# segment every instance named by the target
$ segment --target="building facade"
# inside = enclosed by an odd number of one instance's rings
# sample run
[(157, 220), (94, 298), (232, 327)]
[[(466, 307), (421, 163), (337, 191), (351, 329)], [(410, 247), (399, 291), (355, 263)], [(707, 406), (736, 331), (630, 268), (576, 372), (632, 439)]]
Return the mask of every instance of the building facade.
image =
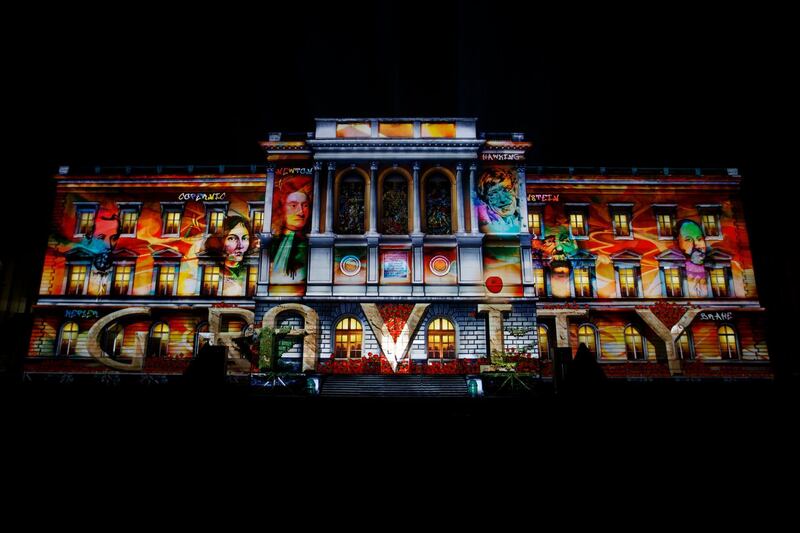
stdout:
[(298, 137), (274, 132), (263, 144), (267, 163), (250, 167), (123, 169), (78, 173), (65, 168), (56, 176), (56, 204), (26, 365), (27, 374), (86, 372), (180, 374), (205, 342), (226, 347), (230, 373), (246, 375), (264, 365), (252, 357), (265, 330), (277, 335), (278, 370), (313, 373), (379, 371), (385, 373), (478, 373), (506, 360), (548, 377), (554, 352), (586, 345), (610, 376), (630, 378), (719, 377), (771, 378), (764, 313), (758, 300), (740, 194), (740, 178), (736, 171), (539, 168), (527, 165), (525, 155), (530, 145), (520, 134), (478, 135), (475, 118), (411, 118), (407, 119), (317, 119), (315, 132)]

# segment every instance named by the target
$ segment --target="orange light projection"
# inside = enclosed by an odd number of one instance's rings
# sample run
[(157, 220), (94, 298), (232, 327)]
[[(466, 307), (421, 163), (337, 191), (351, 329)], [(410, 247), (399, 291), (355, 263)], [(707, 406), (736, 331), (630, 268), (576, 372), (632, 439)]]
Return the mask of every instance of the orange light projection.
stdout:
[(455, 123), (421, 123), (421, 136), (431, 138), (455, 138), (456, 134), (456, 130)]
[(413, 123), (379, 123), (379, 137), (386, 138), (409, 138), (413, 137)]
[(339, 123), (336, 127), (336, 138), (358, 138), (371, 137), (371, 124), (368, 122), (349, 122), (347, 123)]

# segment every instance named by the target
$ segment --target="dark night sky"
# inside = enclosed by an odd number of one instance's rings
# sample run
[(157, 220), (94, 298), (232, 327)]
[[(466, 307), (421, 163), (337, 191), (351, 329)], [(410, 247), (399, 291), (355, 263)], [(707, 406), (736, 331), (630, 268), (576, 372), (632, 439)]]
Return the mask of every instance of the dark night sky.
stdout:
[[(69, 11), (31, 25), (30, 32), (10, 50), (9, 67), (14, 75), (5, 80), (14, 98), (6, 100), (13, 140), (10, 155), (18, 193), (42, 198), (50, 185), (48, 177), (60, 164), (255, 163), (264, 161), (257, 144), (270, 130), (311, 131), (314, 116), (476, 116), (481, 131), (524, 131), (535, 144), (529, 162), (542, 165), (673, 167), (719, 166), (740, 168), (745, 177), (746, 207), (763, 301), (773, 309), (789, 310), (797, 300), (797, 283), (788, 295), (782, 283), (789, 275), (788, 258), (770, 253), (787, 246), (773, 228), (789, 222), (790, 200), (776, 185), (786, 178), (778, 162), (788, 143), (780, 140), (775, 124), (791, 124), (783, 99), (793, 90), (778, 65), (781, 33), (752, 11), (701, 14), (693, 11), (647, 13), (574, 12), (544, 15), (535, 3), (518, 13), (505, 3), (471, 8), (455, 2), (424, 2), (315, 6), (305, 3), (292, 7), (223, 14), (215, 10), (193, 14)], [(33, 265), (45, 243), (46, 223), (37, 222), (29, 253)], [(29, 217), (30, 202), (16, 202), (6, 216)]]

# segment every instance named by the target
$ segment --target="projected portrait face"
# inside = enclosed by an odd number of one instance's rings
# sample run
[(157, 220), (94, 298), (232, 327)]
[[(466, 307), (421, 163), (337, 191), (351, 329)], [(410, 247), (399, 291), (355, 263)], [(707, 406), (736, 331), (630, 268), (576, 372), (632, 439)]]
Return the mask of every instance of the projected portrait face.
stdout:
[(503, 168), (489, 168), (482, 174), (477, 191), (477, 206), (480, 230), (484, 233), (515, 233), (520, 231), (520, 216), (518, 202), (518, 184), (516, 175), (512, 170)]
[(246, 225), (242, 222), (237, 222), (235, 226), (228, 231), (225, 237), (224, 244), (224, 249), (226, 257), (226, 262), (231, 263), (238, 263), (242, 261), (250, 245), (250, 235)]
[(271, 243), (270, 254), (271, 264), (270, 283), (274, 285), (301, 285), (305, 282), (308, 254), (307, 234), (310, 226), (312, 176), (303, 170), (288, 169), (285, 174), (276, 179), (273, 201), (272, 229), (274, 237)]
[(699, 224), (691, 220), (684, 220), (679, 222), (676, 229), (678, 246), (683, 252), (687, 258), (687, 260), (696, 265), (703, 265), (707, 252), (707, 247), (703, 231)]
[(299, 231), (303, 229), (307, 222), (310, 208), (308, 196), (304, 192), (298, 191), (287, 194), (285, 206), (285, 227), (292, 231)]

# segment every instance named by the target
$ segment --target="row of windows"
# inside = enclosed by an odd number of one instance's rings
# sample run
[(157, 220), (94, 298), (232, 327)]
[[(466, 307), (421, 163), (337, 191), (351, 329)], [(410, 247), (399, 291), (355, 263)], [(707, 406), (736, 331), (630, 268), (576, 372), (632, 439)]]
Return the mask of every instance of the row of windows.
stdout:
[[(455, 328), (452, 322), (442, 317), (433, 320), (428, 324), (427, 339), (427, 355), (429, 359), (456, 359), (455, 340)], [(350, 317), (345, 317), (336, 324), (335, 330), (334, 357), (341, 359), (362, 358), (363, 327), (357, 319)], [(165, 323), (158, 322), (151, 327), (148, 342), (147, 356), (168, 356), (170, 327)], [(647, 359), (646, 343), (638, 328), (632, 325), (626, 325), (623, 332), (627, 358), (633, 361)], [(735, 360), (739, 358), (738, 338), (735, 330), (731, 325), (722, 324), (717, 331), (721, 359)], [(66, 322), (61, 329), (56, 354), (65, 356), (74, 355), (79, 332), (77, 322)], [(104, 349), (110, 356), (120, 356), (124, 338), (124, 328), (119, 324), (115, 324), (104, 333)], [(590, 352), (597, 358), (598, 334), (597, 330), (592, 324), (583, 324), (578, 327), (578, 343), (586, 345)], [(679, 359), (690, 360), (694, 358), (694, 348), (690, 332), (686, 331), (676, 341), (675, 348)], [(548, 328), (543, 324), (538, 324), (538, 345), (540, 357), (550, 359), (550, 340)], [(196, 330), (195, 348), (197, 348), (199, 335), (208, 331), (208, 323), (202, 323)]]
[[(162, 217), (162, 237), (174, 237), (180, 235), (183, 213), (183, 203), (161, 203)], [(121, 204), (119, 212), (119, 229), (121, 236), (130, 237), (136, 236), (141, 208), (141, 204)], [(81, 237), (93, 233), (98, 209), (97, 204), (77, 204), (76, 209), (76, 220), (75, 237)], [(214, 234), (221, 229), (227, 214), (227, 205), (207, 203), (206, 208), (206, 234)], [(264, 210), (260, 203), (251, 205), (250, 213), (251, 231), (256, 234), (263, 230), (264, 216)]]
[[(616, 238), (627, 239), (633, 239), (632, 214), (633, 204), (611, 204), (609, 207), (613, 233)], [(589, 235), (589, 228), (588, 205), (571, 205), (567, 204), (566, 208), (570, 234), (573, 239), (587, 239)], [(676, 206), (653, 206), (659, 239), (672, 240), (676, 232)], [(698, 206), (704, 236), (708, 238), (721, 238), (720, 206)], [(545, 205), (537, 204), (528, 204), (528, 227), (530, 232), (542, 240), (545, 236), (544, 213)]]
[[(684, 266), (671, 265), (660, 267), (660, 272), (662, 288), (662, 295), (668, 297), (725, 297), (732, 296), (731, 279), (731, 269), (725, 265), (707, 269), (708, 293), (703, 295), (689, 290)], [(619, 290), (619, 298), (643, 298), (641, 283), (641, 272), (639, 267), (633, 266), (616, 266), (615, 271), (617, 286)], [(577, 266), (570, 271), (573, 297), (595, 297), (595, 268), (586, 266)], [(550, 297), (550, 277), (554, 269), (538, 265), (533, 267), (533, 275), (537, 297)]]
[[(180, 263), (175, 264), (157, 264), (153, 271), (154, 294), (161, 296), (176, 296), (180, 271)], [(109, 293), (114, 296), (124, 296), (132, 293), (135, 266), (131, 264), (121, 264), (114, 265)], [(223, 280), (222, 267), (218, 265), (202, 265), (201, 270), (200, 296), (223, 296)], [(66, 294), (71, 295), (82, 295), (87, 293), (89, 264), (70, 264), (68, 270)], [(258, 274), (258, 267), (250, 264), (247, 268), (246, 281), (246, 295), (254, 295), (256, 289)]]
[[(648, 359), (646, 342), (639, 329), (632, 325), (626, 325), (623, 330), (624, 341), (627, 359), (632, 361)], [(718, 343), (721, 358), (727, 360), (739, 359), (739, 346), (738, 337), (732, 325), (724, 324), (717, 328)], [(584, 344), (594, 356), (598, 358), (598, 331), (594, 325), (581, 323), (578, 327), (578, 344)], [(686, 331), (676, 340), (675, 348), (678, 358), (685, 360), (694, 360), (694, 346), (690, 331)], [(549, 359), (551, 352), (549, 331), (546, 325), (538, 324), (538, 346), (541, 357)]]
[[(430, 321), (427, 328), (427, 355), (429, 359), (445, 360), (456, 358), (455, 326), (451, 321), (445, 318), (439, 317)], [(354, 317), (345, 317), (336, 324), (334, 332), (334, 358), (341, 359), (362, 358), (363, 329), (362, 324)]]

